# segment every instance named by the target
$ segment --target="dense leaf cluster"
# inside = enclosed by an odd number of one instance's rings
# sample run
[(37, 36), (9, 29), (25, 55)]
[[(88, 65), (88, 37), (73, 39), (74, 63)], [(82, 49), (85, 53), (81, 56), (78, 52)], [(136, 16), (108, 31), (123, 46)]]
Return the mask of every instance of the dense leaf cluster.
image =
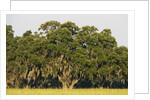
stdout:
[(14, 32), (11, 25), (6, 25), (6, 49), (7, 53), (6, 66), (7, 80), (6, 82), (7, 88), (92, 88), (98, 88), (103, 87), (108, 88), (128, 88), (128, 48), (123, 46), (117, 47), (117, 43), (115, 39), (111, 34), (111, 29), (105, 29), (99, 33), (97, 28), (93, 26), (84, 26), (80, 28), (74, 23), (69, 21), (65, 23), (61, 24), (56, 21), (48, 21), (40, 26), (39, 30), (33, 34), (30, 30), (25, 32), (21, 37), (16, 36), (15, 38), (13, 34)]

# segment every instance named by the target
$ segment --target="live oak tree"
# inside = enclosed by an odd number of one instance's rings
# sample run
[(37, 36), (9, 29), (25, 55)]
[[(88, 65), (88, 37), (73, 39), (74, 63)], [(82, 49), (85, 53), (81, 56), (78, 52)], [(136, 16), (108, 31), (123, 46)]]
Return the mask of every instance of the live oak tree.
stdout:
[(99, 87), (122, 88), (126, 88), (128, 85), (128, 48), (124, 46), (118, 47), (115, 38), (111, 35), (112, 33), (110, 29), (105, 29), (100, 33), (97, 28), (93, 26), (89, 26), (87, 25), (80, 28), (74, 23), (69, 21), (62, 24), (57, 21), (49, 21), (40, 25), (39, 31), (33, 33), (29, 30), (24, 33), (21, 37), (14, 37), (13, 32), (12, 26), (8, 25), (6, 27), (6, 36), (7, 42), (6, 40), (7, 54), (6, 53), (7, 60), (6, 68), (7, 78), (7, 87), (24, 88), (59, 88), (61, 87), (65, 89), (70, 88), (70, 89), (74, 88), (82, 88), (86, 87), (85, 84), (89, 84), (87, 86), (88, 88), (95, 87)]
[(62, 84), (64, 89), (65, 88), (73, 88), (74, 84), (77, 83), (82, 76), (85, 62), (82, 60), (86, 60), (87, 58), (86, 54), (82, 47), (79, 44), (73, 37), (72, 35), (78, 31), (78, 27), (73, 23), (69, 22), (67, 22), (63, 24), (58, 29), (53, 31), (54, 32), (48, 32), (46, 36), (49, 42), (48, 48), (49, 50), (46, 56), (49, 57), (50, 57), (50, 59), (47, 65), (48, 66), (49, 66), (53, 75), (53, 76), (58, 77), (59, 80)]

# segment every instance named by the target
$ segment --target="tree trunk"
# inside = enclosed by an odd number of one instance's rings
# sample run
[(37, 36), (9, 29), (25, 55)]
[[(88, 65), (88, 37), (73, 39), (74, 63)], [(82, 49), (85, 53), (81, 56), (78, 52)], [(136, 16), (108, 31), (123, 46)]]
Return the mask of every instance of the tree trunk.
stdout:
[(78, 81), (79, 80), (73, 80), (70, 86), (69, 87), (71, 90), (74, 86)]
[(69, 87), (69, 89), (73, 89), (74, 85), (74, 83), (72, 86), (72, 83)]
[(65, 83), (59, 75), (58, 74), (58, 78), (61, 83), (62, 83), (63, 87), (63, 89), (67, 89), (68, 87), (66, 83), (66, 81)]
[(25, 88), (28, 89), (29, 87), (27, 84)]
[(63, 89), (67, 89), (68, 87), (66, 83), (62, 83), (63, 85)]

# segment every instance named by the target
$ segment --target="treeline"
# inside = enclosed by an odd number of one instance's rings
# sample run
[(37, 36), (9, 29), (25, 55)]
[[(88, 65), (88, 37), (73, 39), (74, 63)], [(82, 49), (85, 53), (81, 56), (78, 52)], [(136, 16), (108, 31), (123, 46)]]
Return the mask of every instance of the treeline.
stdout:
[(99, 33), (97, 28), (93, 26), (84, 26), (80, 28), (74, 23), (69, 21), (65, 23), (61, 24), (60, 22), (54, 21), (48, 21), (40, 26), (39, 30), (33, 33), (29, 30), (24, 33), (21, 37), (18, 36), (14, 37), (14, 32), (11, 25), (6, 25), (6, 86), (8, 88), (72, 88), (98, 88), (102, 87), (107, 88), (128, 88), (128, 48), (124, 46), (117, 47), (117, 43), (115, 39), (111, 34), (111, 29), (105, 29)]

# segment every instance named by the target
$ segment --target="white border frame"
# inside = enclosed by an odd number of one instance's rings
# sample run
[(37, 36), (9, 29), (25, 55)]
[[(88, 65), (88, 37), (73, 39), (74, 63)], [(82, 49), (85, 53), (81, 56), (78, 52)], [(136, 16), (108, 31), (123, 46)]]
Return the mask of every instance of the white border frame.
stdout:
[(11, 6), (11, 0), (0, 0), (0, 10), (10, 10)]
[[(1, 29), (3, 30), (0, 30), (2, 34), (1, 35), (1, 54), (0, 52), (1, 62), (3, 62), (4, 63), (1, 63), (1, 67), (1, 76), (4, 76), (2, 77), (1, 78), (1, 88), (0, 86), (1, 92), (1, 99), (44, 99), (42, 98), (47, 99), (134, 99), (134, 61), (134, 46), (135, 48), (134, 39), (134, 20), (135, 16), (134, 11), (2, 11), (1, 14)], [(128, 95), (6, 95), (6, 14), (128, 14)]]

